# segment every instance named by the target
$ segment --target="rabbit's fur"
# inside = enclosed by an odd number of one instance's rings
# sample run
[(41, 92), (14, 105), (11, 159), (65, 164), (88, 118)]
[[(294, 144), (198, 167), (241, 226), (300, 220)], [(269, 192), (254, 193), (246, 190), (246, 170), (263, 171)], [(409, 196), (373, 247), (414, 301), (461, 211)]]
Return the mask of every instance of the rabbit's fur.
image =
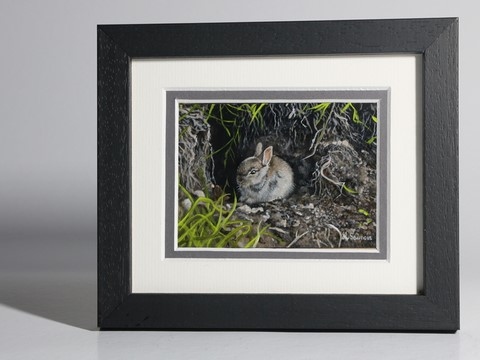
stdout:
[(237, 175), (236, 179), (240, 196), (239, 200), (248, 204), (252, 204), (266, 202), (288, 197), (294, 189), (293, 171), (287, 162), (277, 156), (273, 155), (273, 147), (269, 146), (262, 152), (263, 145), (259, 142), (256, 147), (255, 155), (247, 158), (241, 162), (237, 169)]

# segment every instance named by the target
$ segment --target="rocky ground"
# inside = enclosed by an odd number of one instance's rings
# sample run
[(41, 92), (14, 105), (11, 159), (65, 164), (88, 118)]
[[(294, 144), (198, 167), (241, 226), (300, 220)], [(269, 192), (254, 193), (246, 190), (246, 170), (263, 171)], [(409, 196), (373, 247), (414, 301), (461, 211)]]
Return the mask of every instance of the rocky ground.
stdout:
[(269, 225), (268, 233), (262, 237), (256, 247), (263, 248), (374, 248), (376, 244), (376, 209), (368, 203), (359, 201), (353, 197), (340, 196), (334, 201), (328, 198), (320, 199), (316, 195), (300, 194), (295, 194), (286, 199), (255, 205), (239, 204), (234, 216), (249, 221), (253, 224)]

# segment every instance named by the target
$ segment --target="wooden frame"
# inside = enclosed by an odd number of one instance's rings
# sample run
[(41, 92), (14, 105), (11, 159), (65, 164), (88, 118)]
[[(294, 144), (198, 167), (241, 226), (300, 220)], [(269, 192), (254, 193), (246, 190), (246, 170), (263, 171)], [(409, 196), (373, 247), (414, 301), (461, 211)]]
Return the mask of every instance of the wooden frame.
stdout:
[[(453, 18), (419, 19), (307, 22), (132, 25), (98, 25), (98, 326), (103, 329), (190, 329), (273, 330), (416, 331), (455, 332), (459, 327), (458, 186), (458, 20)], [(185, 57), (362, 54), (389, 54), (394, 53), (415, 53), (423, 56), (423, 217), (424, 291), (417, 295), (306, 295), (242, 294), (140, 294), (131, 292), (131, 260), (130, 112), (130, 62), (132, 58)]]

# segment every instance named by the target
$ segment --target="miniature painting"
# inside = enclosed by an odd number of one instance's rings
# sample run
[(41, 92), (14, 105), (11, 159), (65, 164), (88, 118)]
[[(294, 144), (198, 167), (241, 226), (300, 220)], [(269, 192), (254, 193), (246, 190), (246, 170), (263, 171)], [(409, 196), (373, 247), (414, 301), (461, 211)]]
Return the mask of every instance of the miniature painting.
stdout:
[(379, 120), (378, 101), (350, 100), (285, 101), (264, 99), (260, 101), (205, 101), (176, 101), (177, 181), (177, 224), (176, 249), (226, 249), (232, 251), (236, 249), (303, 249), (327, 251), (333, 249), (375, 249), (377, 245), (378, 156)]

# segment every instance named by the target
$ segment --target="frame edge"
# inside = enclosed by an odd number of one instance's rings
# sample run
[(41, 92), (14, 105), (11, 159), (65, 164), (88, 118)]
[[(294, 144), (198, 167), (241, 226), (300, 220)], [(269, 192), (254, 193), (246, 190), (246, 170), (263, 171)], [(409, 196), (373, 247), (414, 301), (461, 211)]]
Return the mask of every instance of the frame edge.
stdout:
[(458, 18), (454, 18), (449, 25), (426, 50), (424, 56), (424, 199), (424, 261), (425, 265), (424, 282), (425, 294), (433, 304), (443, 310), (446, 319), (450, 319), (452, 327), (459, 329), (460, 322), (459, 303), (459, 191), (458, 124)]
[(129, 146), (130, 142), (129, 87), (129, 56), (98, 26), (97, 31), (97, 170), (98, 177), (97, 182), (97, 235), (98, 239), (97, 258), (98, 326), (102, 327), (105, 319), (115, 309), (121, 306), (130, 292), (130, 167)]

